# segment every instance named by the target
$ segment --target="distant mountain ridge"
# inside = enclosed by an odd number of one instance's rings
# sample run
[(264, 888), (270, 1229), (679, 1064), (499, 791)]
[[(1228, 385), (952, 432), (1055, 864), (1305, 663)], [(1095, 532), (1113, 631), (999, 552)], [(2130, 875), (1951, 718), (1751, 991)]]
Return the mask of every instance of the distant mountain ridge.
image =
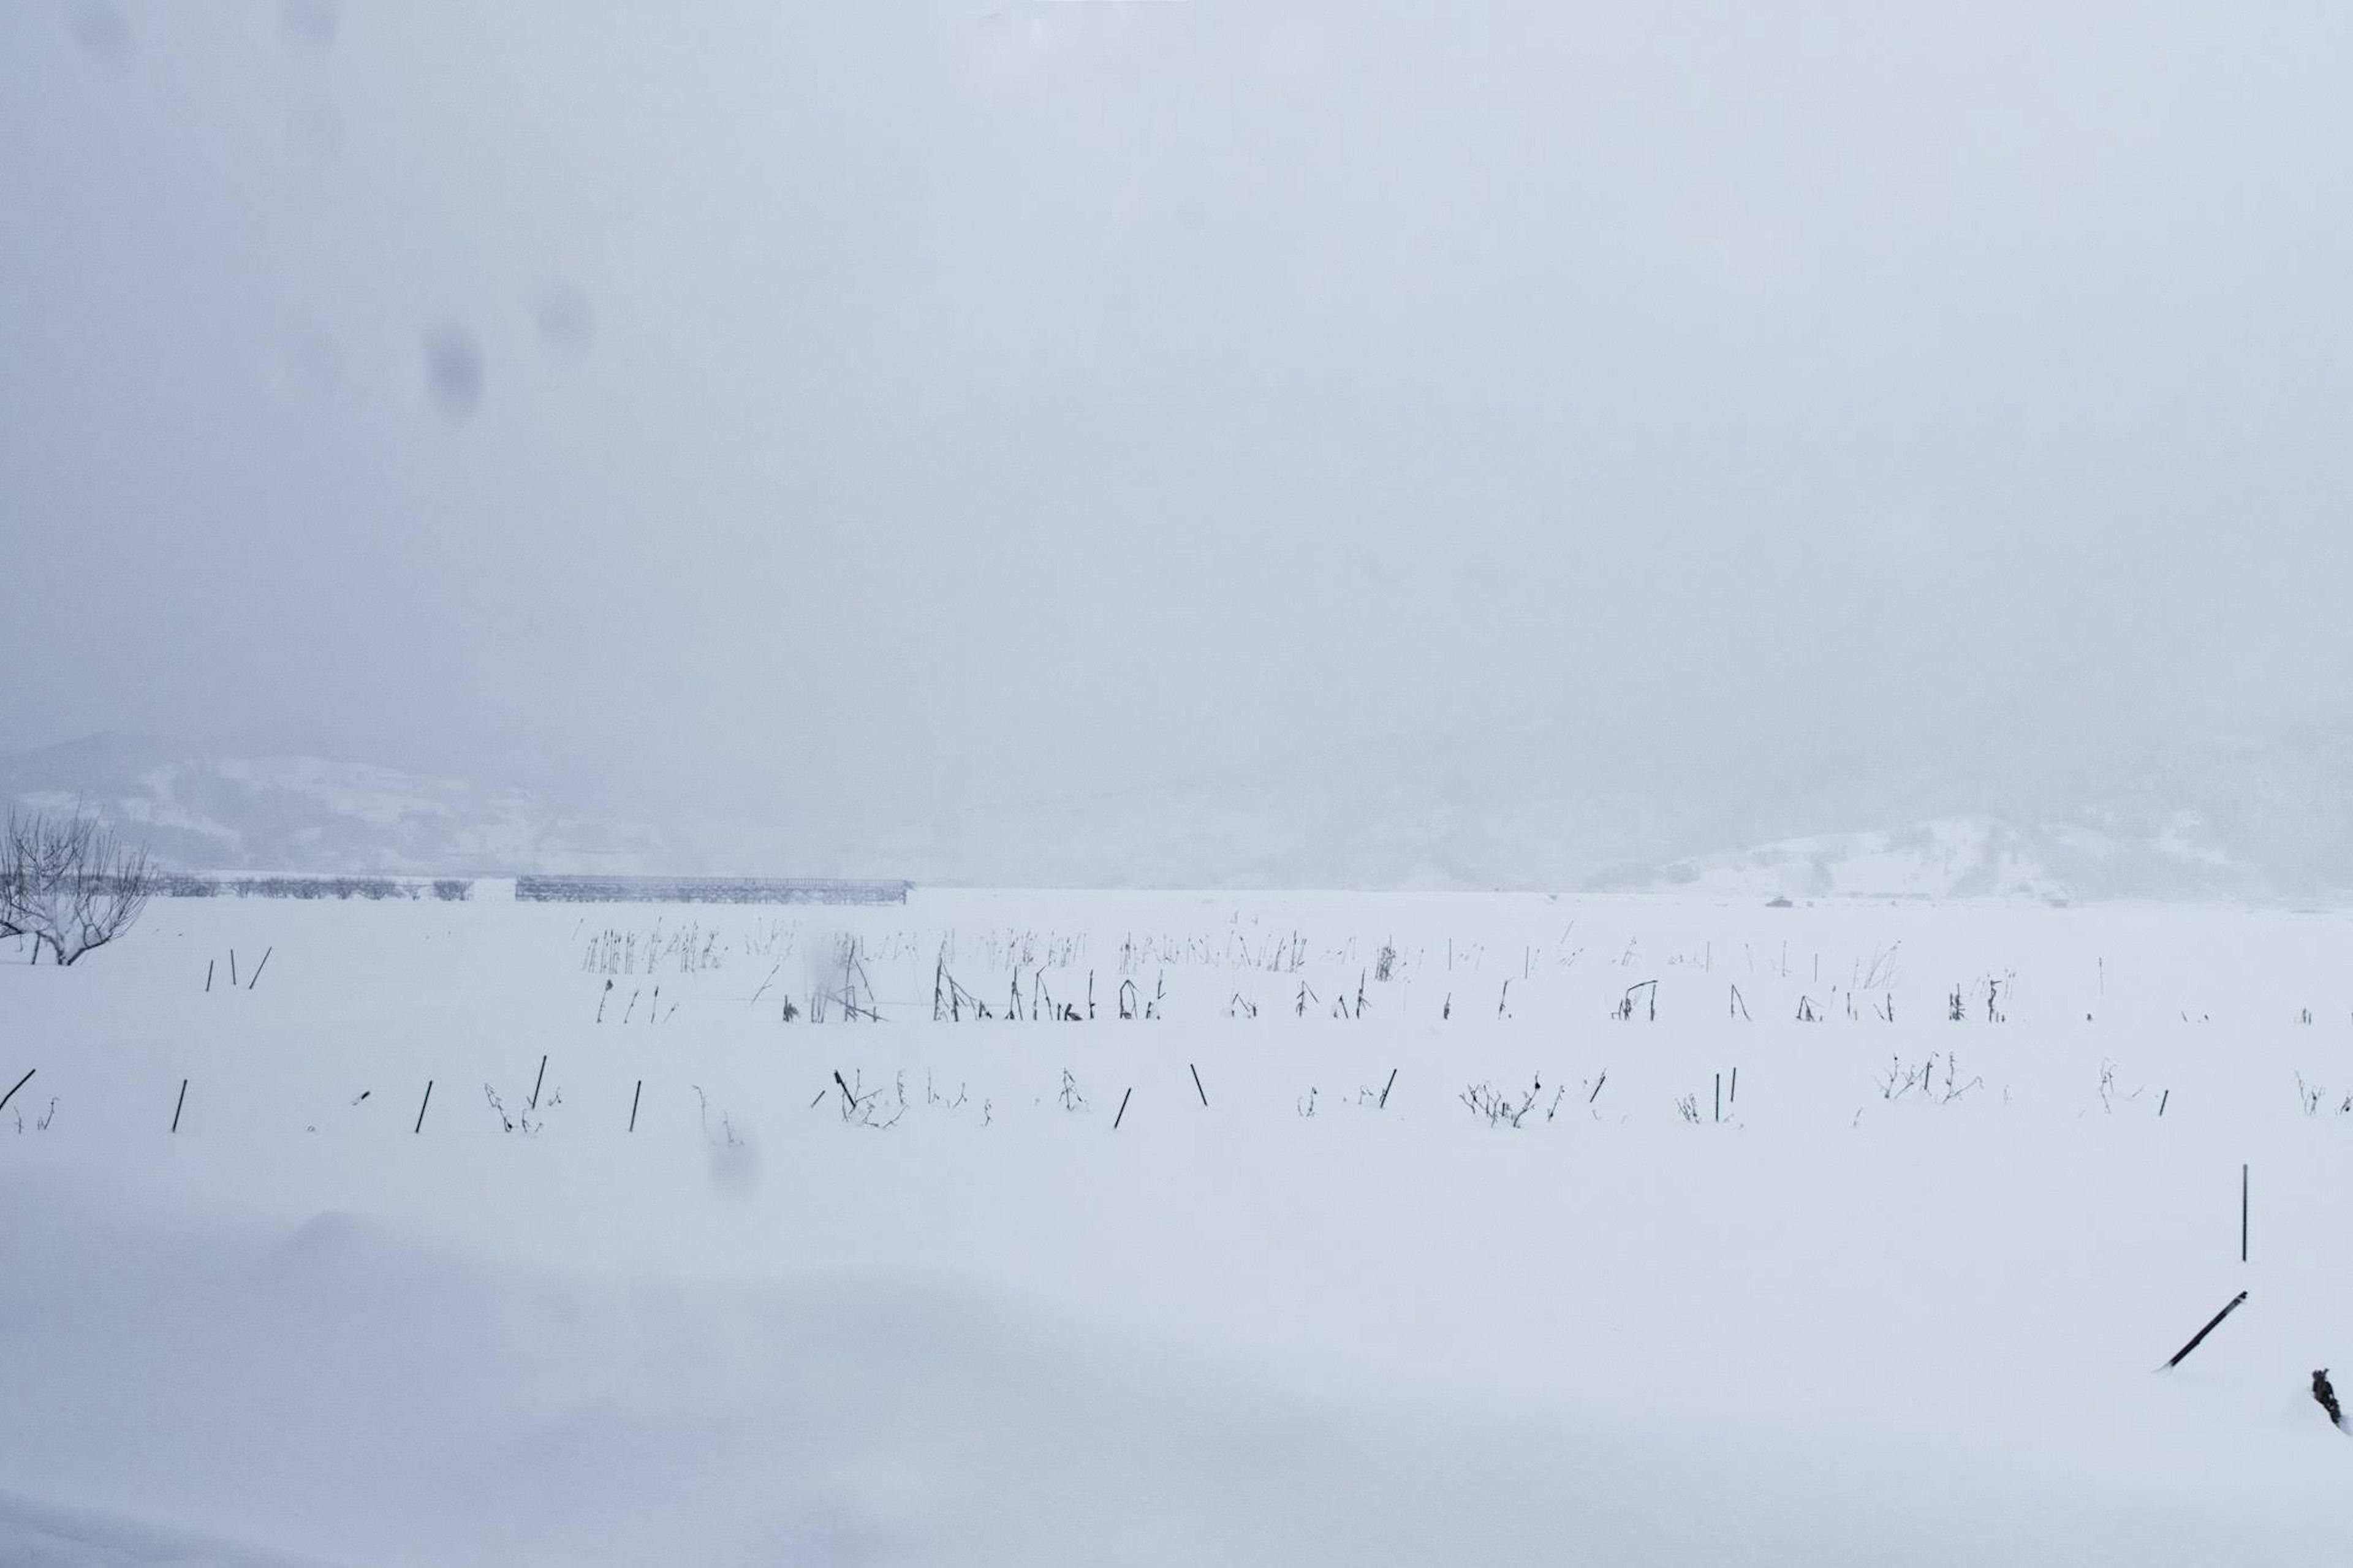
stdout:
[(1885, 899), (1989, 899), (2053, 902), (2117, 898), (2259, 899), (2271, 895), (2261, 874), (2202, 840), (2200, 822), (2185, 813), (2152, 837), (2122, 837), (2084, 826), (2021, 827), (1988, 818), (1945, 817), (1901, 828), (1795, 837), (1757, 847), (1679, 860), (1641, 876), (1600, 879), (1598, 887), (1760, 900)]
[(0, 800), (58, 810), (86, 801), (181, 868), (466, 875), (567, 873), (894, 878), (949, 885), (1675, 891), (1736, 899), (2192, 900), (2341, 904), (2353, 886), (2353, 738), (2332, 732), (2177, 745), (2121, 770), (2028, 753), (2006, 774), (1958, 779), (1927, 767), (1824, 785), (1729, 777), (1725, 768), (1661, 763), (1609, 775), (1587, 762), (1591, 738), (1541, 723), (1459, 736), (1377, 737), (1276, 760), (1238, 773), (1111, 794), (996, 805), (879, 831), (804, 818), (738, 825), (678, 811), (656, 827), (581, 808), (551, 794), (292, 753), (226, 755), (153, 738), (105, 736), (0, 759)]
[(634, 873), (662, 868), (673, 853), (658, 833), (568, 812), (543, 793), (412, 773), (388, 768), (298, 755), (233, 757), (193, 754), (163, 740), (111, 734), (0, 759), (0, 795), (18, 806), (56, 811), (86, 805), (142, 839), (164, 863), (186, 869), (493, 874), (516, 870)]

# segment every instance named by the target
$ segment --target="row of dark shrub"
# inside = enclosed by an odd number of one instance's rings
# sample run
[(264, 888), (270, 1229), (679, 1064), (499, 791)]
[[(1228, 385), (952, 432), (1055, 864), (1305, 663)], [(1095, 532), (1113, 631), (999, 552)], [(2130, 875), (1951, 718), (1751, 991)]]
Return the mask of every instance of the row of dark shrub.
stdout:
[(197, 898), (225, 896), (311, 900), (420, 900), (429, 896), (439, 900), (462, 901), (471, 898), (472, 880), (457, 879), (416, 879), (362, 876), (302, 877), (271, 876), (220, 877), (182, 872), (159, 872), (155, 892), (165, 897)]
[[(739, 904), (904, 904), (912, 886), (905, 881), (710, 877), (699, 878), (541, 875), (516, 878), (514, 897), (521, 901), (589, 902), (671, 902)], [(398, 878), (387, 876), (274, 876), (157, 871), (154, 891), (164, 897), (199, 898), (225, 896), (309, 900), (470, 900), (473, 887), (472, 879)]]
[(775, 904), (904, 904), (912, 885), (904, 881), (731, 877), (673, 877), (599, 875), (524, 875), (515, 879), (515, 898), (520, 901)]

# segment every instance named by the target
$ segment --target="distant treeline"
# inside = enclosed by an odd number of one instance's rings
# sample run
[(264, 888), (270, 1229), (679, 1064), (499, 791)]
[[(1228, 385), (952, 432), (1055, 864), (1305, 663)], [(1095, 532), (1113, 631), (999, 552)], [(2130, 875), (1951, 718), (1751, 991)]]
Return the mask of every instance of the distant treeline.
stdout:
[[(595, 875), (538, 875), (515, 878), (513, 897), (520, 901), (903, 905), (913, 884), (904, 881), (723, 877), (704, 878)], [(194, 898), (221, 897), (321, 900), (468, 900), (473, 896), (473, 879), (362, 875), (257, 875), (164, 871), (156, 873), (155, 894), (165, 897)]]
[(880, 905), (905, 903), (913, 884), (903, 881), (713, 877), (708, 878), (574, 875), (518, 877), (514, 882), (517, 900), (574, 902), (800, 903)]
[(380, 876), (228, 876), (169, 871), (158, 873), (155, 891), (162, 896), (193, 898), (225, 896), (317, 900), (325, 899), (421, 900), (427, 897), (453, 901), (469, 900), (474, 885), (470, 879), (402, 878)]

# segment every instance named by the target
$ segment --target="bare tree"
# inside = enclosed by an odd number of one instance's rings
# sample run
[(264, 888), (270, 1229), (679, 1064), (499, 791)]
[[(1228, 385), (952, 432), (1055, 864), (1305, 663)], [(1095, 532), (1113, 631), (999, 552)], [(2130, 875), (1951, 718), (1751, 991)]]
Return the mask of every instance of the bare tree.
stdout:
[(11, 812), (0, 847), (0, 931), (32, 937), (34, 963), (46, 945), (57, 964), (71, 965), (88, 952), (117, 939), (135, 922), (155, 888), (155, 874), (144, 847), (124, 843), (95, 816), (79, 808), (68, 816)]
[[(13, 809), (4, 833), (0, 833), (0, 938), (18, 938), (25, 934), (25, 915), (26, 872), (15, 849), (19, 831)], [(37, 944), (33, 957), (38, 959)]]

